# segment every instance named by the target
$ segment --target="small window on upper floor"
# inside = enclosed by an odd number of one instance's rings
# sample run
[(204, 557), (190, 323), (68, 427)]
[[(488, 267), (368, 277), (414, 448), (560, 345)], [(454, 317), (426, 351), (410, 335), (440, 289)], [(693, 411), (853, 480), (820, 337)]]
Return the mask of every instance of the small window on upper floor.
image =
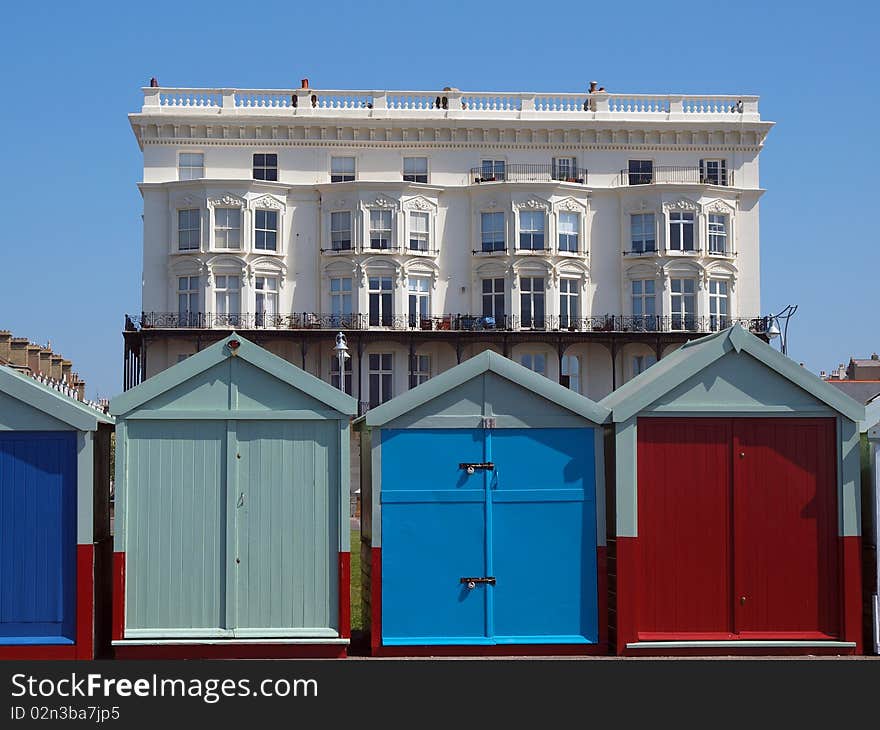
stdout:
[(700, 161), (700, 182), (706, 184), (724, 186), (728, 185), (728, 177), (725, 159), (704, 159)]
[(582, 180), (582, 173), (579, 175), (577, 164), (577, 159), (574, 157), (559, 157), (553, 158), (552, 171), (552, 176), (554, 180), (573, 182), (577, 182)]
[(504, 181), (506, 178), (506, 163), (504, 160), (482, 159), (480, 167), (480, 181)]
[(254, 248), (260, 250), (277, 251), (278, 219), (278, 212), (274, 210), (255, 210), (255, 239)]
[(253, 155), (253, 177), (255, 180), (278, 181), (278, 169), (277, 154), (273, 153), (257, 153)]
[(628, 165), (628, 185), (634, 185), (649, 184), (653, 182), (653, 160), (629, 160)]
[(355, 180), (355, 157), (331, 157), (331, 182), (346, 182)]
[(408, 182), (423, 183), (428, 183), (428, 161), (427, 157), (405, 157), (403, 161), (403, 180)]
[(180, 153), (178, 159), (178, 180), (190, 180), (199, 179), (204, 177), (204, 153)]

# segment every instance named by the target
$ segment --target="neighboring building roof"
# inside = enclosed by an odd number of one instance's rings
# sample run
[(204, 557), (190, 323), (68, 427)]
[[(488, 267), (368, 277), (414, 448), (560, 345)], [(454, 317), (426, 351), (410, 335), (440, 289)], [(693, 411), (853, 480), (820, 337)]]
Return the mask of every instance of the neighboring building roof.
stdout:
[(664, 395), (731, 351), (744, 351), (830, 407), (854, 421), (859, 422), (865, 417), (864, 406), (813, 374), (737, 324), (717, 333), (688, 342), (613, 392), (598, 404), (612, 410), (612, 421), (619, 422), (627, 420), (646, 408)]
[(355, 425), (381, 426), (486, 372), (492, 372), (534, 393), (595, 423), (606, 423), (610, 414), (606, 408), (579, 394), (491, 350), (487, 350), (414, 388), (369, 411), (366, 415), (356, 420)]
[(0, 391), (79, 430), (86, 431), (95, 431), (99, 423), (114, 424), (114, 419), (98, 410), (64, 394), (9, 366), (0, 366)]
[(837, 388), (858, 402), (866, 404), (880, 393), (880, 380), (849, 380), (829, 379), (824, 381)]
[[(110, 411), (113, 415), (122, 416), (223, 361), (236, 356), (316, 399), (339, 412), (348, 415), (356, 415), (358, 401), (339, 390), (233, 332), (224, 339), (170, 367), (111, 400)], [(239, 342), (238, 348), (233, 349), (228, 346), (233, 339)]]

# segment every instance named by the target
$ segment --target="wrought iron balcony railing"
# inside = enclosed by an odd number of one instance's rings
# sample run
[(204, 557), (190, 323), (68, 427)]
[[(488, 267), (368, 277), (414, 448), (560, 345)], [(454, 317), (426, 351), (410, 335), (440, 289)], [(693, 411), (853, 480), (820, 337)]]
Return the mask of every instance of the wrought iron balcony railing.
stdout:
[(674, 166), (653, 166), (653, 170), (640, 171), (620, 170), (620, 185), (631, 186), (658, 183), (689, 184), (707, 184), (721, 186), (734, 186), (734, 171), (723, 168), (712, 168), (704, 166)]
[(587, 184), (587, 170), (583, 168), (556, 164), (536, 164), (514, 163), (512, 164), (475, 167), (470, 169), (470, 178), (473, 183), (500, 182), (568, 182), (580, 184)]
[(764, 317), (732, 317), (725, 315), (698, 316), (687, 314), (627, 316), (605, 314), (586, 317), (571, 317), (564, 315), (505, 315), (496, 317), (466, 314), (447, 314), (425, 317), (419, 316), (358, 313), (345, 315), (310, 313), (274, 314), (249, 313), (239, 314), (146, 312), (138, 316), (125, 315), (125, 331), (139, 331), (155, 329), (224, 329), (329, 330), (455, 332), (472, 332), (476, 331), (650, 333), (688, 332), (705, 333), (720, 330), (737, 323), (755, 334), (767, 333), (770, 321)]

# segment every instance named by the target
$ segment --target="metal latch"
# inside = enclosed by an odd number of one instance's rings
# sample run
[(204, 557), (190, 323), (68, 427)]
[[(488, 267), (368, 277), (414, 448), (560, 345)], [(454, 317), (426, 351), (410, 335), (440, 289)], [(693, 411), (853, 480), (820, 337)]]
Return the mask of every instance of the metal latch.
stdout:
[(460, 579), (460, 583), (466, 585), (469, 590), (474, 589), (478, 583), (496, 585), (496, 578), (491, 576), (489, 577), (463, 577)]
[(480, 463), (460, 463), (458, 468), (465, 470), (469, 474), (474, 474), (477, 469), (494, 470), (495, 467), (493, 462), (484, 462)]

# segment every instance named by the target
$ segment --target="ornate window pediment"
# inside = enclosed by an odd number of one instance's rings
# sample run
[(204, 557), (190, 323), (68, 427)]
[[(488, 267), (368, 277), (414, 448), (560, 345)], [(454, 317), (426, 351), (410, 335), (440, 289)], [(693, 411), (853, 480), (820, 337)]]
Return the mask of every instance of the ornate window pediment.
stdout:
[(513, 208), (516, 210), (536, 210), (551, 211), (551, 204), (546, 200), (538, 198), (533, 196), (527, 199), (513, 202)]
[(208, 204), (213, 207), (238, 207), (242, 208), (246, 207), (247, 203), (245, 199), (236, 195), (227, 192), (221, 195), (212, 197), (208, 200)]
[(728, 215), (732, 216), (736, 211), (736, 207), (732, 204), (720, 199), (716, 199), (704, 205), (703, 208), (704, 212), (709, 213), (714, 213)]
[(686, 198), (681, 198), (674, 201), (665, 201), (663, 204), (664, 211), (676, 210), (693, 211), (698, 212), (700, 209), (699, 203)]
[(417, 197), (410, 198), (403, 202), (402, 206), (406, 211), (429, 212), (436, 212), (437, 208), (437, 205), (423, 196), (415, 196)]
[(285, 203), (274, 196), (266, 194), (251, 201), (251, 206), (256, 209), (265, 209), (282, 210), (286, 207)]
[(640, 261), (630, 265), (625, 268), (625, 274), (628, 279), (644, 279), (653, 278), (657, 279), (661, 278), (664, 272), (663, 267), (656, 263)]
[(371, 208), (390, 209), (395, 210), (399, 208), (399, 201), (393, 199), (381, 194), (380, 194), (371, 200), (364, 201), (364, 206), (367, 208)]
[(582, 214), (586, 212), (589, 204), (581, 202), (571, 197), (569, 197), (557, 202), (555, 206), (558, 211), (581, 213)]

